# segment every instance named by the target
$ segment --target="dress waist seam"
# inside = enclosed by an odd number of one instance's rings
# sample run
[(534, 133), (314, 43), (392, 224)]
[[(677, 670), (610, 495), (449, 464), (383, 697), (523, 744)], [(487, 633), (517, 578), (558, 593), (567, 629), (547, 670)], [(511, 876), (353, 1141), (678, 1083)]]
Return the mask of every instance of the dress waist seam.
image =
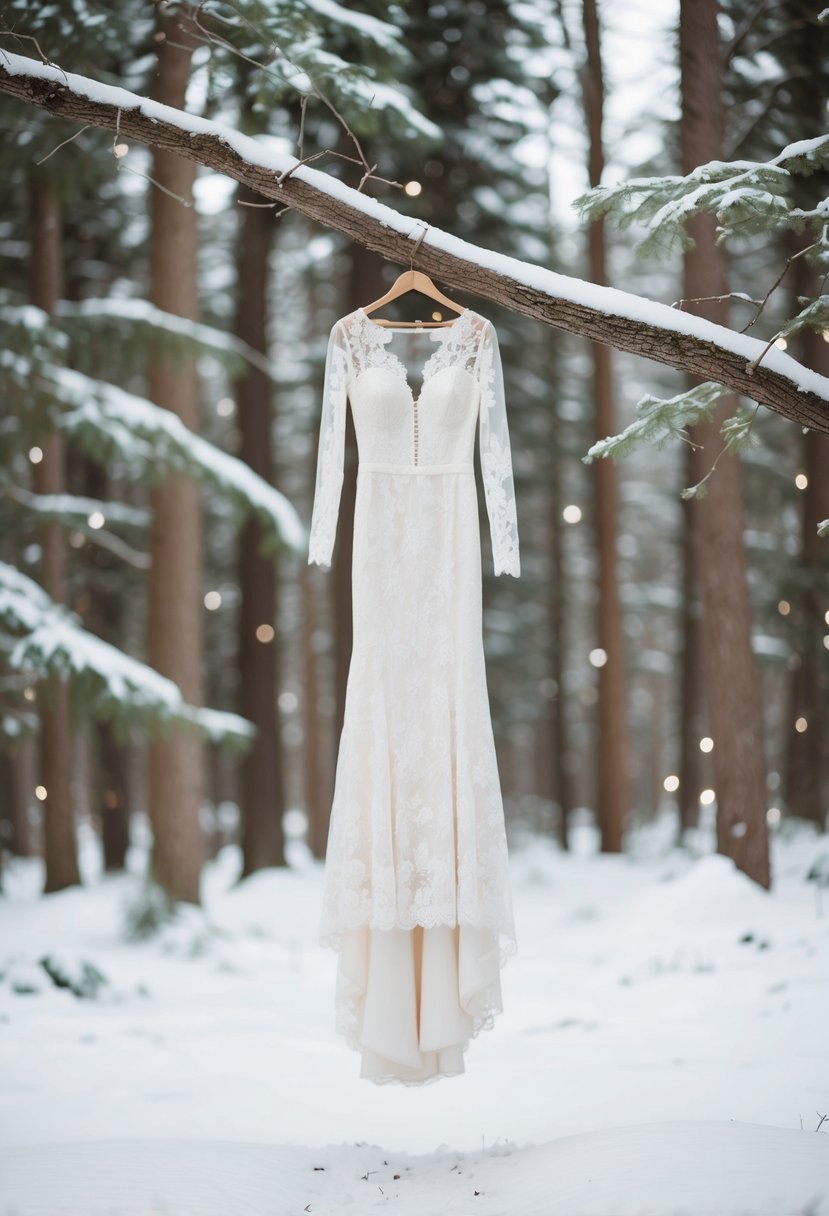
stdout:
[(384, 462), (360, 461), (357, 467), (357, 472), (378, 472), (420, 475), (437, 474), (455, 472), (468, 472), (473, 470), (473, 462), (461, 462), (442, 464), (427, 464), (413, 465)]

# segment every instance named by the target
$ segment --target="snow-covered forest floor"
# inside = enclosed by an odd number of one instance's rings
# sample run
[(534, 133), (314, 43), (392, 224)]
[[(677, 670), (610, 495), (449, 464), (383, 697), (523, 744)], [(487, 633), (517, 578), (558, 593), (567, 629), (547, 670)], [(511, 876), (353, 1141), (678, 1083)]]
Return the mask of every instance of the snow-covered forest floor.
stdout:
[[(144, 848), (132, 848), (128, 875), (101, 876), (94, 839), (83, 841), (84, 887), (41, 897), (41, 862), (14, 860), (5, 877), (0, 955), (0, 1213), (4, 1216), (46, 1214), (273, 1216), (376, 1211), (525, 1216), (815, 1216), (829, 1212), (829, 1121), (818, 1127), (829, 1106), (829, 895), (806, 877), (828, 845), (803, 827), (773, 839), (773, 893), (758, 889), (700, 836), (700, 857), (666, 847), (667, 823), (637, 835), (627, 856), (599, 856), (591, 828), (576, 829), (572, 856), (540, 840), (510, 842), (519, 951), (502, 972), (505, 1012), (467, 1048), (465, 1074), (422, 1087), (376, 1086), (358, 1077), (359, 1059), (332, 1029), (336, 956), (315, 944), (323, 868), (294, 846), (291, 870), (261, 872), (236, 885), (240, 854), (225, 848), (203, 873), (203, 903), (147, 941), (131, 944), (122, 937), (127, 906), (140, 887)], [(45, 956), (76, 975), (86, 960), (105, 977), (96, 999), (82, 999), (52, 983), (38, 960)]]

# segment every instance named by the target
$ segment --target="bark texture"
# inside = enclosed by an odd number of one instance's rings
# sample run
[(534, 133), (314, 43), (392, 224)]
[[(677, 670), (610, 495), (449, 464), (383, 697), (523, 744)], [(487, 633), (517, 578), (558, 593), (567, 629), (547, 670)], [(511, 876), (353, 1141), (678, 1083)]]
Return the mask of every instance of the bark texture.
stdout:
[[(702, 638), (707, 701), (714, 743), (713, 755), (717, 805), (717, 848), (764, 888), (770, 886), (763, 710), (759, 677), (752, 647), (752, 617), (744, 542), (742, 475), (738, 456), (723, 455), (692, 515), (692, 533), (703, 604)], [(717, 0), (680, 0), (681, 131), (684, 172), (722, 156), (724, 123)], [(685, 256), (685, 298), (727, 295), (728, 288), (725, 252), (715, 244), (715, 216), (699, 215), (687, 224), (696, 244)], [(721, 424), (738, 405), (734, 398), (721, 401), (710, 420), (692, 429), (691, 439), (701, 444), (706, 468), (717, 456), (722, 448)], [(727, 300), (692, 304), (693, 309), (724, 324), (727, 316)]]
[[(202, 515), (200, 487), (192, 477), (174, 470), (152, 489), (151, 570), (149, 582), (149, 659), (152, 666), (179, 686), (186, 701), (195, 707), (203, 704), (201, 661), (203, 648)], [(153, 831), (152, 869), (155, 877), (171, 898), (200, 903), (199, 877), (207, 849), (200, 821), (204, 781), (203, 744), (195, 730), (177, 727), (155, 734), (150, 744), (150, 815)], [(198, 318), (196, 216), (194, 206), (184, 206), (178, 199), (192, 200), (195, 163), (156, 145), (151, 176), (160, 187), (151, 191), (152, 231), (150, 266), (152, 303), (168, 312), (194, 320)], [(191, 430), (199, 432), (198, 382), (194, 355), (183, 355), (175, 361), (155, 354), (150, 363), (150, 399), (176, 413)], [(180, 15), (174, 19), (158, 14), (158, 61), (154, 92), (155, 100), (180, 108), (184, 105), (194, 41), (191, 46)]]
[[(261, 868), (284, 865), (283, 815), (285, 811), (281, 735), (278, 708), (280, 657), (277, 598), (277, 560), (260, 552), (264, 530), (260, 519), (251, 514), (241, 530), (239, 557), (241, 597), (239, 652), (240, 688), (240, 714), (257, 726), (257, 739), (242, 761), (242, 823), (243, 877)], [(267, 354), (267, 306), (273, 219), (267, 210), (252, 206), (240, 208), (237, 264), (239, 291), (236, 332), (251, 348)], [(242, 460), (270, 485), (274, 482), (274, 466), (271, 435), (271, 388), (263, 372), (252, 368), (236, 383)], [(256, 635), (262, 625), (277, 631), (270, 640)], [(242, 188), (239, 200), (262, 202)]]
[[(625, 662), (617, 563), (617, 521), (618, 517), (617, 470), (614, 461), (600, 460), (593, 463), (598, 567), (598, 644), (608, 657), (599, 669), (598, 690), (599, 741), (598, 808), (602, 852), (620, 852), (629, 808), (629, 783), (625, 691)], [(587, 61), (583, 73), (583, 91), (588, 129), (588, 172), (590, 187), (599, 186), (604, 168), (603, 133), (603, 108), (604, 88), (598, 16), (594, 0), (582, 0)], [(616, 431), (611, 355), (611, 347), (594, 341), (591, 346), (596, 440)], [(589, 267), (591, 282), (604, 286), (607, 281), (604, 217), (598, 218), (588, 229)]]
[[(39, 737), (39, 778), (47, 793), (43, 802), (43, 852), (45, 867), (44, 892), (57, 891), (80, 882), (72, 799), (72, 746), (69, 683), (67, 679), (52, 675), (38, 685)], [(30, 298), (33, 304), (52, 314), (63, 291), (61, 221), (60, 206), (55, 187), (35, 174), (30, 187), (32, 250), (30, 269)], [(41, 583), (51, 597), (61, 604), (67, 601), (66, 544), (64, 529), (59, 522), (44, 523), (42, 530)], [(52, 432), (43, 443), (43, 460), (33, 466), (33, 487), (37, 494), (59, 494), (65, 492), (65, 442), (60, 432)]]

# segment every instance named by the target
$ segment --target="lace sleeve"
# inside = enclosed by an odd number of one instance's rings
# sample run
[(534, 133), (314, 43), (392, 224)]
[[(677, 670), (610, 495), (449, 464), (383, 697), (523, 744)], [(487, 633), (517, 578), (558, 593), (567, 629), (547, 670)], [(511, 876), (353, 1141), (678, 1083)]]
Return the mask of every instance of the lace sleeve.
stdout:
[(342, 325), (338, 320), (332, 328), (328, 343), (324, 379), (315, 486), (309, 543), (308, 564), (330, 566), (335, 538), (344, 472), (344, 453), (347, 393), (349, 374), (349, 351)]
[(490, 321), (486, 321), (477, 361), (477, 372), (480, 388), (479, 427), (479, 447), (481, 468), (490, 529), (495, 574), (520, 575), (519, 545), (516, 504), (502, 367), (496, 330)]

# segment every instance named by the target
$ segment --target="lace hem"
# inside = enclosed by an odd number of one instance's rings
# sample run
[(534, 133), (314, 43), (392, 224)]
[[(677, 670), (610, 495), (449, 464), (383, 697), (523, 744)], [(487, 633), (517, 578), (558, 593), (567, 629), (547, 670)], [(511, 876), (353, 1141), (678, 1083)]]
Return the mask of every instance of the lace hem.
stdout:
[[(492, 1029), (496, 1018), (504, 1010), (499, 988), (493, 984), (479, 992), (476, 1007), (466, 1010), (472, 1020), (472, 1027), (468, 1036), (454, 1045), (463, 1057), (472, 1040), (476, 1039), (482, 1031)], [(365, 1049), (356, 1032), (359, 1008), (365, 993), (359, 992), (353, 998), (345, 997), (337, 1008), (334, 1028), (350, 1049), (361, 1055)], [(374, 1074), (366, 1078), (375, 1084), (397, 1084), (409, 1087), (423, 1086), (441, 1079), (464, 1074), (462, 1066), (454, 1070), (438, 1070), (423, 1078), (405, 1078), (394, 1072)], [(498, 969), (500, 974), (509, 959), (517, 953), (517, 940), (511, 932), (493, 928), (498, 935), (499, 960)], [(319, 939), (321, 945), (339, 948), (342, 930), (333, 929), (321, 932)], [(365, 925), (370, 929), (379, 926)]]
[(446, 927), (453, 928), (462, 923), (477, 929), (489, 928), (498, 935), (499, 959), (499, 970), (505, 966), (508, 959), (517, 953), (517, 937), (512, 929), (505, 929), (501, 926), (475, 922), (468, 919), (460, 921), (439, 916), (435, 918), (425, 918), (423, 913), (417, 913), (409, 924), (409, 917), (403, 921), (399, 919), (388, 923), (378, 922), (376, 918), (358, 920), (345, 926), (325, 924), (321, 925), (318, 932), (318, 944), (325, 949), (340, 950), (342, 942), (342, 936), (345, 931), (363, 928), (385, 930), (396, 928), (411, 930), (418, 926), (425, 928)]

